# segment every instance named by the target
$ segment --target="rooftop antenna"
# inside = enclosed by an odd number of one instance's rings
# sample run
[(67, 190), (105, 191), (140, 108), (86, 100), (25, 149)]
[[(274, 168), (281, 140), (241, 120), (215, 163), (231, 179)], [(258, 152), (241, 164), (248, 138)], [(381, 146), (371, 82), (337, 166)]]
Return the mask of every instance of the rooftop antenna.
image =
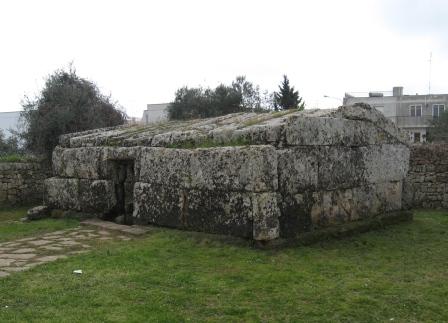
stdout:
[(430, 52), (429, 65), (429, 79), (428, 90), (428, 94), (431, 94), (431, 80), (432, 64), (432, 52)]

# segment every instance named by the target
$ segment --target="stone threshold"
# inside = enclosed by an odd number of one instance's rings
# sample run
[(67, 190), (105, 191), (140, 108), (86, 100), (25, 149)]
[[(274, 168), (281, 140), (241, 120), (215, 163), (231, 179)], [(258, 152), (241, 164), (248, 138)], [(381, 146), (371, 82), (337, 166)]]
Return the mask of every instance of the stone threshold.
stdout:
[(118, 224), (108, 221), (97, 219), (89, 219), (81, 222), (80, 224), (84, 226), (92, 226), (103, 229), (108, 230), (115, 231), (136, 236), (143, 235), (149, 232), (151, 228), (142, 226), (134, 225), (131, 226)]

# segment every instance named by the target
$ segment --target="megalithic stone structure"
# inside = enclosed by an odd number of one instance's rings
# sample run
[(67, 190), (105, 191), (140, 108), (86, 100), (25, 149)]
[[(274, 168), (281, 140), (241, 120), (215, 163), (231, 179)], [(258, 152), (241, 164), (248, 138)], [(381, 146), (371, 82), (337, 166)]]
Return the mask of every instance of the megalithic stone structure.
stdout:
[(402, 184), (408, 170), (409, 154), (407, 136), (379, 112), (367, 105), (359, 104), (331, 110), (286, 111), (269, 113), (240, 113), (202, 120), (174, 121), (144, 126), (119, 127), (95, 130), (60, 136), (60, 144), (53, 152), (53, 167), (54, 177), (46, 180), (46, 203), (49, 207), (86, 212), (112, 218), (126, 211), (134, 222), (212, 233), (227, 234), (266, 242), (279, 238), (295, 238), (309, 232), (314, 232), (344, 224), (393, 215), (402, 208)]

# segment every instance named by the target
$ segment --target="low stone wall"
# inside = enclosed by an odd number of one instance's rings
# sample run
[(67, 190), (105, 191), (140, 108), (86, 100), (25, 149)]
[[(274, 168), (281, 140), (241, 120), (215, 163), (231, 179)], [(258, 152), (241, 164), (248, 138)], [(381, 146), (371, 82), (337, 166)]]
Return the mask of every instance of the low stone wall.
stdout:
[(448, 208), (448, 144), (420, 144), (411, 146), (410, 161), (410, 168), (404, 184), (403, 200), (404, 204), (408, 207), (437, 208)]
[(11, 204), (29, 204), (35, 202), (41, 202), (43, 197), (44, 189), (43, 181), (49, 176), (50, 171), (39, 163), (0, 163), (0, 203)]

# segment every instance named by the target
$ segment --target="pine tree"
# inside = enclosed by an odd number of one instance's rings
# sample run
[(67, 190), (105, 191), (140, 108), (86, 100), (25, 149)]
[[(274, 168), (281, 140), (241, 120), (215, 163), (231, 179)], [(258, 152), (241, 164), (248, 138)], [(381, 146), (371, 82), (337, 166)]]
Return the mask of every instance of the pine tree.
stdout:
[(282, 110), (293, 109), (304, 110), (305, 104), (300, 96), (298, 91), (295, 91), (294, 87), (290, 87), (289, 80), (285, 74), (282, 82), (279, 86), (279, 92), (274, 92), (275, 110), (283, 109)]

